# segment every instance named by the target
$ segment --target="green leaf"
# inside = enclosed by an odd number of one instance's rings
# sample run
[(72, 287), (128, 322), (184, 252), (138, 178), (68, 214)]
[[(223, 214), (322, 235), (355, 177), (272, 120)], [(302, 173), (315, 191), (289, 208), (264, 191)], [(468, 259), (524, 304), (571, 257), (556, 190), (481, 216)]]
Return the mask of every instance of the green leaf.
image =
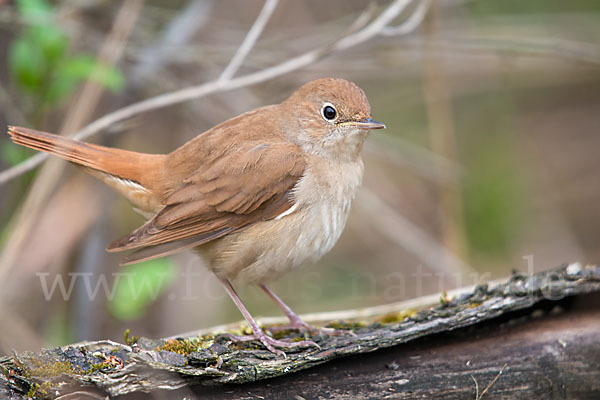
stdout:
[(24, 91), (35, 97), (39, 106), (43, 108), (55, 105), (72, 94), (80, 82), (90, 79), (113, 91), (121, 89), (124, 85), (124, 79), (122, 75), (117, 69), (97, 63), (92, 57), (85, 55), (79, 55), (68, 57), (66, 53), (69, 46), (69, 39), (63, 32), (60, 26), (54, 18), (54, 10), (50, 3), (45, 0), (17, 0), (17, 4), (20, 15), (28, 24), (22, 34), (11, 45), (9, 56), (9, 63), (12, 76), (19, 87)]
[(66, 60), (60, 67), (59, 76), (64, 76), (78, 79), (79, 80), (91, 79), (111, 90), (116, 91), (121, 89), (124, 85), (124, 79), (121, 73), (116, 69), (96, 62), (95, 59), (87, 55), (78, 55)]
[(68, 38), (64, 34), (54, 18), (53, 8), (44, 0), (19, 0), (17, 3), (20, 16), (27, 24), (24, 35), (30, 37), (34, 44), (40, 47), (47, 60), (54, 61), (61, 57), (64, 53), (68, 45)]
[(9, 50), (9, 67), (14, 80), (24, 89), (30, 92), (34, 92), (42, 86), (46, 68), (45, 59), (39, 47), (26, 35), (15, 40), (12, 44)]
[(108, 89), (115, 92), (120, 90), (124, 87), (125, 81), (124, 77), (120, 71), (116, 68), (99, 64), (97, 70), (92, 74), (91, 78), (104, 85)]
[(17, 0), (17, 6), (19, 13), (28, 23), (36, 25), (42, 24), (46, 24), (52, 16), (53, 9), (49, 3), (43, 0)]
[(59, 75), (48, 84), (48, 88), (44, 95), (43, 101), (44, 105), (49, 105), (56, 104), (73, 93), (75, 90), (80, 80), (70, 76)]
[(52, 25), (41, 25), (41, 26), (30, 27), (30, 34), (33, 40), (43, 53), (48, 65), (56, 64), (64, 55), (67, 49), (69, 41), (66, 35), (58, 28)]
[(114, 297), (108, 304), (108, 308), (111, 314), (117, 318), (124, 320), (128, 320), (137, 318), (144, 314), (147, 307), (167, 288), (168, 284), (174, 280), (175, 276), (175, 268), (172, 262), (169, 258), (162, 258), (137, 264), (127, 268), (123, 275), (119, 276), (115, 282), (116, 286), (115, 290)]
[(48, 89), (46, 93), (44, 101), (46, 105), (54, 104), (67, 97), (75, 90), (77, 85), (83, 81), (89, 79), (93, 80), (113, 91), (121, 89), (124, 84), (124, 80), (121, 74), (118, 70), (98, 64), (92, 57), (84, 55), (73, 57), (58, 65), (55, 73), (55, 77), (48, 85)]

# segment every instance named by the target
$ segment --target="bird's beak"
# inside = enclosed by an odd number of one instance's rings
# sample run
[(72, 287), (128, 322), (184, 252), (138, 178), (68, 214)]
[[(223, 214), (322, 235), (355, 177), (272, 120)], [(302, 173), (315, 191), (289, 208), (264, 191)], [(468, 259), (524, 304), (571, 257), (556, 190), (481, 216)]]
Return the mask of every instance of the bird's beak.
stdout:
[(361, 121), (352, 121), (346, 122), (346, 124), (354, 126), (360, 129), (370, 130), (371, 129), (385, 129), (386, 125), (384, 123), (374, 120), (370, 118), (367, 118)]

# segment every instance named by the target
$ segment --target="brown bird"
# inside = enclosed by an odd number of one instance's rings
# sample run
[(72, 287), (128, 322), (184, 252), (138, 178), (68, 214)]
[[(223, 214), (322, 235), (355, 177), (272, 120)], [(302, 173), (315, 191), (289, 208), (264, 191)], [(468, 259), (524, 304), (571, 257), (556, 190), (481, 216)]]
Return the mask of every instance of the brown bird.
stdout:
[(315, 262), (332, 248), (341, 235), (363, 174), (363, 163), (359, 155), (369, 130), (385, 128), (385, 124), (372, 120), (367, 97), (358, 86), (346, 80), (329, 78), (312, 81), (302, 86), (282, 103), (258, 108), (228, 120), (199, 135), (167, 155), (139, 153), (81, 142), (48, 133), (20, 127), (9, 127), (9, 134), (15, 143), (59, 156), (78, 165), (125, 196), (149, 220), (132, 233), (109, 244), (107, 251), (135, 250), (122, 263), (129, 264), (160, 257), (190, 248), (200, 254), (220, 280), (253, 331), (253, 335), (233, 338), (237, 340), (259, 339), (271, 352), (285, 356), (284, 352), (277, 349), (316, 344), (310, 341), (288, 342), (270, 337), (261, 329), (243, 304), (230, 282), (259, 285), (290, 319), (290, 328), (313, 331), (286, 304), (263, 284), (307, 262)]

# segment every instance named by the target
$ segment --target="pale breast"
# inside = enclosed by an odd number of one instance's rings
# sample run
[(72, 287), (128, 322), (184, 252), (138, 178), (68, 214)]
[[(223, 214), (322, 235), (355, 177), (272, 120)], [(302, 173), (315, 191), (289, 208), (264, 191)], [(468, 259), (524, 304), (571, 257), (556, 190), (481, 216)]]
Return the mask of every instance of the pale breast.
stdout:
[(362, 177), (363, 166), (361, 160), (349, 163), (329, 165), (324, 161), (317, 166), (318, 174), (313, 173), (316, 163), (312, 163), (313, 169), (308, 169), (294, 190), (295, 202), (294, 206), (275, 219), (258, 223), (242, 231), (225, 237), (198, 248), (199, 252), (206, 258), (214, 272), (223, 277), (241, 283), (260, 283), (277, 277), (308, 262), (315, 262), (331, 249), (340, 237), (349, 214), (351, 203), (359, 187)]

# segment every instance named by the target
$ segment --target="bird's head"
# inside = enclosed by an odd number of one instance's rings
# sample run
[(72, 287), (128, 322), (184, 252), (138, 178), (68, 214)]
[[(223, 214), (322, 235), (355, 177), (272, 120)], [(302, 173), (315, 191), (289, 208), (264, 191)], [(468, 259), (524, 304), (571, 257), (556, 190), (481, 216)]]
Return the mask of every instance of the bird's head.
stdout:
[(371, 118), (370, 106), (365, 94), (356, 84), (342, 79), (326, 78), (309, 82), (298, 89), (282, 104), (280, 111), (291, 117), (286, 124), (287, 135), (307, 152), (341, 161), (356, 159), (359, 155), (368, 132), (372, 129), (380, 129), (385, 128), (384, 124)]

